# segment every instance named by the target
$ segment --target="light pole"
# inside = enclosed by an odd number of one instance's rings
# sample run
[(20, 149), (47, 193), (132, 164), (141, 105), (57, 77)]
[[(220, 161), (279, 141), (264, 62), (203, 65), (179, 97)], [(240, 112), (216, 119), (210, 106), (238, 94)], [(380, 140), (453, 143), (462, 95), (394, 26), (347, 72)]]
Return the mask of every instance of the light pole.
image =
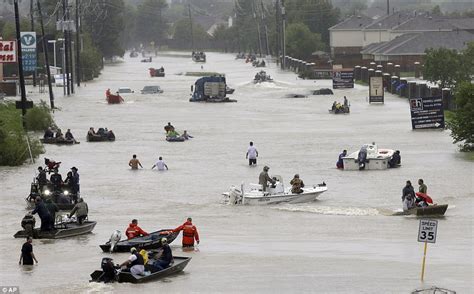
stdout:
[(62, 51), (62, 80), (63, 94), (66, 95), (66, 91), (65, 74), (65, 61), (66, 63), (65, 54), (65, 39), (63, 38), (58, 38), (57, 41), (59, 42), (63, 42), (63, 45), (61, 49)]
[(54, 56), (54, 67), (56, 67), (57, 66), (56, 61), (56, 44), (57, 40), (48, 40), (48, 43), (52, 43), (53, 44)]

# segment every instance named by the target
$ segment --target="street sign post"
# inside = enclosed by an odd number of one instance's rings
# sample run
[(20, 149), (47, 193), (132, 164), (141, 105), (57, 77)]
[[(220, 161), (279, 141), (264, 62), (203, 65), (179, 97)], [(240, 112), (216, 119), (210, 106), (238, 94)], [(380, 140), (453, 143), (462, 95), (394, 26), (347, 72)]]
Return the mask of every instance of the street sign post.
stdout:
[(383, 77), (370, 77), (369, 84), (369, 103), (377, 102), (380, 103), (384, 103), (384, 92), (383, 81)]
[(410, 109), (411, 113), (412, 129), (442, 128), (445, 128), (445, 123), (442, 96), (437, 96), (433, 97), (414, 98), (410, 99)]
[(437, 230), (438, 220), (421, 219), (419, 225), (418, 238), (418, 242), (424, 242), (424, 249), (422, 265), (421, 280), (422, 281), (424, 280), (425, 262), (426, 258), (427, 246), (428, 243), (436, 243)]

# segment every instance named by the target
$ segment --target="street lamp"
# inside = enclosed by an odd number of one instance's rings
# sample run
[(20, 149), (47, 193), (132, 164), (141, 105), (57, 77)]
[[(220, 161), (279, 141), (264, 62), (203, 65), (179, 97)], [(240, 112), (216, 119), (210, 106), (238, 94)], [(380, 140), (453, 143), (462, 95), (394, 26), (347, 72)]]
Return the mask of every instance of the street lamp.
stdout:
[(48, 43), (52, 43), (53, 44), (54, 56), (54, 67), (56, 67), (56, 44), (57, 40), (48, 40)]

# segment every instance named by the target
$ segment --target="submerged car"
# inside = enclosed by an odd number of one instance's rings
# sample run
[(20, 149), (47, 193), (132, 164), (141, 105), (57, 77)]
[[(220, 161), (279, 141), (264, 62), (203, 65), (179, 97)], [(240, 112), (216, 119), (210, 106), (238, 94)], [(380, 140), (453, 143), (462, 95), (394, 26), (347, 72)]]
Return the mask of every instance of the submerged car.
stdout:
[(117, 93), (122, 94), (127, 94), (134, 93), (133, 89), (132, 91), (131, 88), (127, 87), (122, 87), (118, 88), (118, 89)]
[(163, 93), (163, 90), (159, 87), (161, 86), (144, 86), (144, 87), (141, 91), (142, 94), (154, 94)]

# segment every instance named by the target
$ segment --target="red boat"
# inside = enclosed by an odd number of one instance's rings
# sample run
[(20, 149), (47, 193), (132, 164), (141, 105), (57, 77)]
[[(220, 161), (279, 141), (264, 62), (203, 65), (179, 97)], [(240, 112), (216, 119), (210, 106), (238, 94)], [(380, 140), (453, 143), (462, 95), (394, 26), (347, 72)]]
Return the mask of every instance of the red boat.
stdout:
[(151, 77), (164, 77), (165, 75), (164, 69), (163, 68), (157, 69), (153, 68), (149, 68), (149, 72)]
[(120, 95), (114, 95), (110, 93), (107, 93), (106, 98), (107, 102), (110, 104), (119, 104), (125, 101), (124, 100)]

